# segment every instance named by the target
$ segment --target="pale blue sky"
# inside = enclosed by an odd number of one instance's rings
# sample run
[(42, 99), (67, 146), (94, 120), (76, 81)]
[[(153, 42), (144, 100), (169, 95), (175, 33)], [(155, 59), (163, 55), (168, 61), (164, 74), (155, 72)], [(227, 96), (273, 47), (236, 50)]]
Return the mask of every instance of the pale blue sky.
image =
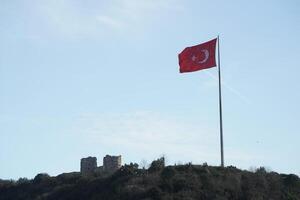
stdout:
[(122, 154), (124, 163), (149, 161), (164, 154), (169, 164), (190, 162), (220, 165), (219, 140), (217, 68), (192, 73), (178, 74), (178, 54), (183, 48), (207, 41), (220, 35), (223, 89), (225, 164), (245, 168), (264, 166), (279, 172), (300, 174), (299, 143), (300, 96), (299, 69), (300, 2), (296, 0), (239, 1), (167, 0), (111, 0), (107, 1), (91, 0), (0, 0), (0, 178), (5, 179), (23, 177), (33, 178), (37, 173), (46, 172), (52, 175), (79, 170), (80, 157), (97, 156), (99, 166), (105, 154)]

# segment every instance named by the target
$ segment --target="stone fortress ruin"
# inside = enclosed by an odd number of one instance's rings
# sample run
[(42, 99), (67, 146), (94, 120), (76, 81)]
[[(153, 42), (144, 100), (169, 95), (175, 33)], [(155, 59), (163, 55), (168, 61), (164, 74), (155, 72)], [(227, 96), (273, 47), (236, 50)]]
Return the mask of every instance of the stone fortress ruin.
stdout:
[(121, 156), (112, 156), (106, 155), (103, 159), (103, 167), (104, 171), (114, 171), (118, 170), (121, 166)]
[(94, 172), (97, 168), (97, 158), (95, 157), (86, 157), (88, 158), (83, 158), (81, 159), (80, 168), (80, 172), (84, 174), (88, 174)]
[(121, 166), (122, 165), (121, 160), (121, 155), (117, 156), (113, 156), (107, 155), (103, 158), (103, 166), (101, 166), (97, 167), (97, 159), (96, 157), (92, 157), (82, 158), (81, 160), (80, 167), (80, 171), (81, 173), (86, 175), (91, 174), (97, 172), (105, 172), (112, 173), (118, 170)]

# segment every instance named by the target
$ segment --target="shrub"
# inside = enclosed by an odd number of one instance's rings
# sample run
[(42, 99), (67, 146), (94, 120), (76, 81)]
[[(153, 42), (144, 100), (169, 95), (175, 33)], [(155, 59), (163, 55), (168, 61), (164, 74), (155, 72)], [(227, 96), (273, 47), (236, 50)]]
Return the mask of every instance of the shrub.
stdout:
[(164, 168), (161, 174), (161, 178), (166, 181), (167, 180), (171, 179), (176, 173), (176, 170), (172, 167), (168, 167)]
[(39, 173), (41, 174), (37, 174), (34, 178), (33, 181), (34, 183), (38, 183), (46, 181), (50, 179), (51, 177), (46, 173)]
[(29, 181), (26, 177), (22, 178), (19, 178), (17, 182), (15, 183), (20, 184), (26, 184), (30, 183), (30, 179)]
[(128, 165), (126, 164), (119, 169), (113, 176), (114, 177), (124, 176), (135, 175), (139, 173), (138, 165), (139, 166), (137, 163), (131, 163)]
[(165, 166), (165, 159), (166, 158), (162, 157), (158, 159), (153, 161), (150, 166), (148, 170), (150, 173), (155, 172), (162, 170)]
[(285, 175), (283, 180), (284, 180), (285, 185), (288, 187), (294, 187), (300, 185), (300, 181), (297, 175), (293, 174), (288, 174), (290, 175)]

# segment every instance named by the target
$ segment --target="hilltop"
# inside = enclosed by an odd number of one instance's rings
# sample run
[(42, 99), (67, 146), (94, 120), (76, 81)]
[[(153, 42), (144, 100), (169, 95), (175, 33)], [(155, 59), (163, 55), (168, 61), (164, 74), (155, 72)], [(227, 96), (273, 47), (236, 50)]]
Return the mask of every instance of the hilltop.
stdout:
[(243, 200), (278, 199), (284, 199), (295, 200), (300, 199), (300, 180), (298, 176), (291, 174), (279, 174), (275, 172), (267, 172), (264, 168), (260, 168), (253, 172), (238, 169), (232, 166), (224, 168), (204, 165), (192, 165), (191, 163), (183, 165), (167, 166), (164, 165), (164, 158), (153, 161), (148, 169), (139, 169), (137, 164), (131, 164), (122, 166), (119, 170), (114, 173), (95, 173), (88, 176), (82, 174), (78, 172), (70, 173), (66, 173), (53, 177), (46, 174), (38, 174), (33, 180), (28, 180), (24, 178), (17, 181), (0, 180), (0, 200), (88, 200), (165, 200), (199, 200), (204, 199), (211, 200), (224, 200), (228, 199), (232, 200), (239, 199)]

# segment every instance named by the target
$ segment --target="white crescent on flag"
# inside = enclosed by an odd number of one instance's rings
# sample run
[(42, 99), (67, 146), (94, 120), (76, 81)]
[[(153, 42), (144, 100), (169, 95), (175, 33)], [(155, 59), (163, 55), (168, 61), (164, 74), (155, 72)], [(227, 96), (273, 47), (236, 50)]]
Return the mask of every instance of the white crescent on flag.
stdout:
[[(196, 62), (200, 64), (207, 62), (206, 61), (208, 60), (209, 56), (209, 51), (207, 49), (204, 49), (200, 51), (204, 53), (204, 59), (200, 61)], [(192, 61), (194, 61), (195, 62), (197, 58), (197, 56), (193, 55), (192, 57)]]
[(205, 49), (201, 51), (205, 54), (205, 58), (201, 61), (197, 62), (199, 63), (202, 64), (200, 63), (204, 63), (208, 60), (209, 56), (209, 51), (206, 49)]

